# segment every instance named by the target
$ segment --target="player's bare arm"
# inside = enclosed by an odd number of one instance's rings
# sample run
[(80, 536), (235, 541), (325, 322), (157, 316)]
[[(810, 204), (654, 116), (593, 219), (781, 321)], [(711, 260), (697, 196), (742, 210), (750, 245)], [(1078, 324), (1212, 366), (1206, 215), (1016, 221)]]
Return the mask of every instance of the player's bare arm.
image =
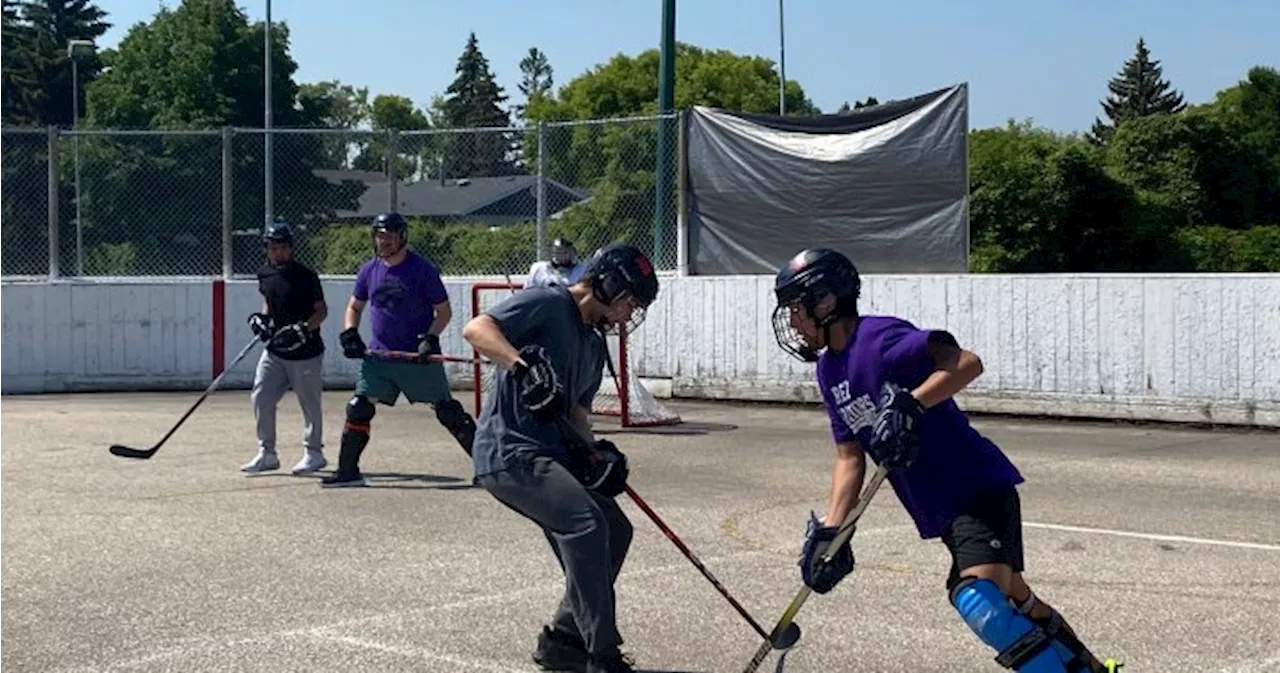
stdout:
[(361, 314), (366, 303), (353, 297), (351, 297), (348, 302), (344, 316), (344, 330), (355, 328), (359, 326)]
[(463, 338), (474, 347), (479, 354), (505, 368), (512, 369), (521, 360), (519, 353), (502, 332), (500, 325), (495, 319), (487, 315), (480, 315), (469, 321), (463, 328)]
[(446, 300), (438, 303), (433, 306), (434, 312), (434, 319), (428, 329), (428, 333), (435, 336), (440, 336), (452, 318), (452, 310), (450, 302)]
[(319, 330), (321, 325), (328, 315), (327, 303), (323, 300), (318, 300), (314, 303), (312, 313), (305, 321), (305, 328), (310, 331), (315, 331)]
[(590, 409), (576, 404), (571, 410), (569, 416), (571, 423), (586, 440), (594, 443), (595, 439), (592, 431), (590, 419)]
[(856, 503), (865, 478), (866, 462), (863, 450), (857, 442), (842, 442), (836, 444), (836, 457), (831, 476), (831, 489), (823, 525), (832, 526), (840, 525)]
[(911, 391), (911, 395), (919, 401), (923, 407), (930, 408), (950, 398), (967, 387), (983, 373), (983, 365), (981, 359), (973, 352), (960, 347), (952, 335), (944, 331), (936, 331), (929, 339), (928, 350), (934, 362), (935, 370), (921, 385)]

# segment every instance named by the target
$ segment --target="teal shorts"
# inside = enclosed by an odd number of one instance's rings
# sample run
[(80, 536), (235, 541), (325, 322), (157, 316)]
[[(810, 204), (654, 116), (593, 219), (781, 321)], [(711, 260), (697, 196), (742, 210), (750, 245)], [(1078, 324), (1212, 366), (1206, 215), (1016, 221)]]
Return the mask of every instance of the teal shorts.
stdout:
[(452, 398), (447, 374), (442, 363), (424, 364), (380, 361), (366, 358), (362, 363), (354, 394), (367, 397), (392, 407), (402, 393), (410, 403), (426, 403), (433, 404)]

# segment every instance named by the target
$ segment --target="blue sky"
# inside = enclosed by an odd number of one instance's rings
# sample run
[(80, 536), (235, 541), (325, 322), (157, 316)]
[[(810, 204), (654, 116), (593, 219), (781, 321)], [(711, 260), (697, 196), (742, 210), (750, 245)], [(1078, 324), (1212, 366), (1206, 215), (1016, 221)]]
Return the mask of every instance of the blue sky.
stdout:
[[(1190, 102), (1208, 102), (1216, 91), (1238, 82), (1253, 64), (1280, 66), (1280, 2), (1273, 0), (1033, 0), (854, 2), (834, 0), (785, 0), (786, 71), (825, 112), (871, 94), (882, 100), (905, 97), (963, 81), (970, 83), (971, 127), (980, 128), (1026, 118), (1058, 131), (1085, 130), (1101, 112), (1097, 101), (1106, 95), (1105, 83), (1133, 53), (1138, 36), (1143, 36), (1168, 77)], [(474, 31), (501, 84), (517, 99), (518, 62), (532, 45), (548, 53), (559, 85), (619, 52), (634, 54), (657, 45), (660, 34), (660, 0), (273, 0), (273, 20), (288, 22), (300, 82), (335, 79), (380, 93), (404, 94), (423, 107), (453, 79), (455, 63), (469, 32)], [(677, 39), (702, 46), (776, 58), (778, 54), (778, 0), (677, 0)], [(149, 20), (161, 5), (178, 6), (178, 0), (99, 0), (115, 25), (102, 42), (114, 47), (133, 23)], [(253, 20), (264, 18), (265, 0), (239, 3)]]

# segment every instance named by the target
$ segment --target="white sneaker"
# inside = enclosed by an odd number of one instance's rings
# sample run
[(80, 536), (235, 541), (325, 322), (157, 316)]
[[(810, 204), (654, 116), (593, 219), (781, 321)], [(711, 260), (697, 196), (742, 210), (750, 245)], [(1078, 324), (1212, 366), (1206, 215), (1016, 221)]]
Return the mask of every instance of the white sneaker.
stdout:
[(321, 452), (315, 451), (307, 451), (304, 456), (292, 469), (292, 473), (296, 475), (315, 472), (327, 466), (327, 461)]
[(249, 473), (254, 473), (270, 471), (279, 469), (280, 465), (278, 457), (275, 452), (260, 452), (253, 460), (241, 466), (241, 471)]

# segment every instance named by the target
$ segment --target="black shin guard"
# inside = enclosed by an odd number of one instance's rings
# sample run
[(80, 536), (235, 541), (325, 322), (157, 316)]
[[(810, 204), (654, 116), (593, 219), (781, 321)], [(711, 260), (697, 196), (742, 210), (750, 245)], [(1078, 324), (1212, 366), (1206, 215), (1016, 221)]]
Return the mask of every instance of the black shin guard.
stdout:
[(376, 406), (364, 396), (356, 396), (349, 401), (346, 408), (346, 421), (342, 432), (338, 465), (339, 474), (355, 475), (359, 473), (359, 459), (369, 439), (370, 423), (376, 413)]
[(476, 429), (475, 422), (456, 399), (449, 399), (435, 405), (435, 411), (437, 419), (454, 437), (469, 457), (472, 455), (472, 450)]

